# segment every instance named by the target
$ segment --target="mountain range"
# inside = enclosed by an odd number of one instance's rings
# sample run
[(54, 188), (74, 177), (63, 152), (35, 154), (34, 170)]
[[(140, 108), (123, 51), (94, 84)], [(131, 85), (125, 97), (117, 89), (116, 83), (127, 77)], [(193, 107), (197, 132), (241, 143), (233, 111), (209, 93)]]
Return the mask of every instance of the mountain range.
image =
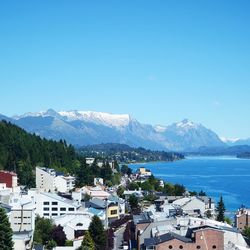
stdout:
[(119, 143), (126, 144), (133, 147), (142, 147), (155, 150), (182, 151), (194, 151), (202, 147), (212, 147), (210, 148), (226, 147), (227, 143), (221, 140), (216, 133), (200, 124), (195, 123), (187, 119), (167, 126), (158, 125), (156, 126), (141, 123), (127, 114), (114, 114), (90, 111), (57, 111), (50, 109), (42, 112), (28, 113), (19, 116), (7, 117), (0, 114), (0, 118), (11, 122), (19, 126), (29, 132), (34, 133), (43, 137), (56, 140), (65, 139), (67, 142), (77, 146), (81, 146), (105, 143)]

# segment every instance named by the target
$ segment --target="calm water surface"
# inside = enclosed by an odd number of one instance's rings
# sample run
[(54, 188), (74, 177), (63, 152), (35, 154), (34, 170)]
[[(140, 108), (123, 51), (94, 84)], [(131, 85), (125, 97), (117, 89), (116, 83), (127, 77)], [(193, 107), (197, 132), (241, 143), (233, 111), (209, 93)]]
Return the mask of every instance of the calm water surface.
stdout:
[(210, 196), (212, 196), (217, 202), (220, 195), (222, 195), (227, 209), (229, 211), (237, 210), (241, 204), (250, 207), (250, 160), (244, 159), (239, 159), (231, 157), (189, 157), (184, 160), (169, 163), (163, 162), (157, 163), (135, 164), (131, 164), (130, 167), (135, 170), (140, 166), (150, 169), (155, 176), (168, 182), (183, 184), (189, 190), (193, 190), (198, 191), (203, 190)]

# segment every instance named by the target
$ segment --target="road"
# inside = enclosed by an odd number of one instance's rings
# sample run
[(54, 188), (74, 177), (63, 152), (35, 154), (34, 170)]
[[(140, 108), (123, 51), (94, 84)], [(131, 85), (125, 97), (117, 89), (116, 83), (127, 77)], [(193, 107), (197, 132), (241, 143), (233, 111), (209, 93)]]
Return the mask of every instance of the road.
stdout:
[(124, 249), (122, 248), (123, 234), (125, 230), (126, 226), (127, 225), (123, 225), (122, 227), (117, 230), (114, 234), (115, 235), (114, 242), (114, 250), (120, 249)]

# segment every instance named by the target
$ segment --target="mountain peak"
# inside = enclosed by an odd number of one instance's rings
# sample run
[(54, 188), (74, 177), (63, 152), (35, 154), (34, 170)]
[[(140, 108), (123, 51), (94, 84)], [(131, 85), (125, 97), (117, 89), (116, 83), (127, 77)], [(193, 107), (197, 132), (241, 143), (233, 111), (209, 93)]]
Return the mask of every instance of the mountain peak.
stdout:
[(188, 119), (184, 119), (180, 122), (176, 123), (176, 126), (180, 128), (197, 128), (198, 126), (199, 125), (195, 123)]

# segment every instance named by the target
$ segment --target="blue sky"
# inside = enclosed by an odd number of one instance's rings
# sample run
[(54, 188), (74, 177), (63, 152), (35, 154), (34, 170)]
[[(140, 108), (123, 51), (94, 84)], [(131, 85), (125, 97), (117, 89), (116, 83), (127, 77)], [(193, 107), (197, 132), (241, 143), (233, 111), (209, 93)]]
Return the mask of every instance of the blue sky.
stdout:
[(220, 136), (245, 138), (250, 136), (250, 1), (217, 0), (203, 1), (171, 0), (83, 1), (62, 1), (0, 1), (0, 113), (7, 115), (20, 114), (29, 111), (38, 111), (50, 108), (57, 110), (90, 110), (117, 113), (129, 113), (141, 122), (164, 125), (187, 118), (201, 123), (217, 132)]

